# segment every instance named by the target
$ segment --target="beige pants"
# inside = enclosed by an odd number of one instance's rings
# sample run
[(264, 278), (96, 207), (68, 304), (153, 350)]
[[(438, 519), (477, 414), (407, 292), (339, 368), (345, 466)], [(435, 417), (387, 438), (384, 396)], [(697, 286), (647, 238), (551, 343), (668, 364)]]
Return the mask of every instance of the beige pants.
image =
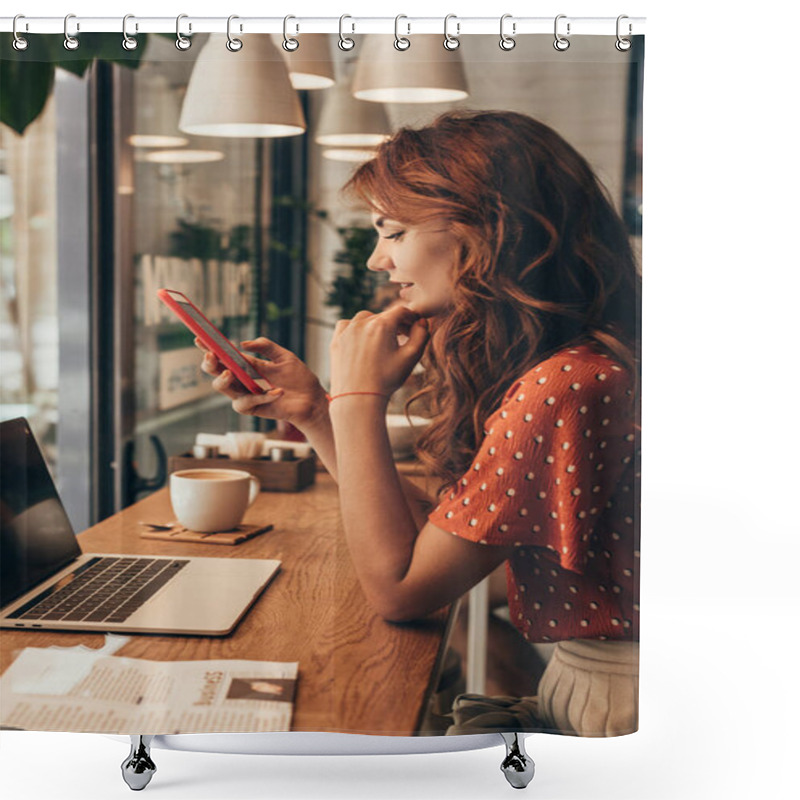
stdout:
[(540, 681), (537, 696), (528, 698), (488, 697), (467, 694), (458, 696), (453, 705), (454, 724), (446, 731), (448, 735), (493, 731), (544, 731), (591, 737), (615, 736), (635, 732), (638, 727), (638, 676), (639, 644), (634, 642), (613, 642), (594, 640), (571, 640), (558, 643)]

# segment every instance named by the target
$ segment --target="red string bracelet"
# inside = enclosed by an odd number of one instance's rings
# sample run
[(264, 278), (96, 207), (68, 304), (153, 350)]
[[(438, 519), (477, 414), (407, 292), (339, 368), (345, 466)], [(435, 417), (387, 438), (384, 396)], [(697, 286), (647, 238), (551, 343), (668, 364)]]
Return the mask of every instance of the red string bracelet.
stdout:
[(375, 396), (388, 397), (388, 395), (384, 393), (368, 391), (355, 391), (351, 392), (345, 392), (334, 395), (330, 395), (326, 394), (326, 398), (329, 403), (336, 399), (340, 397), (352, 395), (371, 395)]

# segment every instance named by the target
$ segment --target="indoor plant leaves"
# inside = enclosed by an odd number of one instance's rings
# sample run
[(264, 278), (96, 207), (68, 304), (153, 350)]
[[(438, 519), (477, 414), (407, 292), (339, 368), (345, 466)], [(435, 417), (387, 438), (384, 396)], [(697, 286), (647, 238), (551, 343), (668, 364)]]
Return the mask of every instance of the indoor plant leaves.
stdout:
[(139, 66), (146, 44), (146, 35), (142, 34), (137, 37), (139, 44), (135, 50), (129, 51), (122, 48), (120, 35), (109, 33), (83, 34), (80, 38), (80, 45), (77, 50), (69, 51), (63, 48), (63, 35), (39, 34), (25, 34), (29, 46), (20, 52), (13, 48), (13, 34), (3, 32), (0, 36), (0, 121), (21, 135), (42, 111), (53, 88), (56, 67), (60, 67), (80, 77), (84, 75), (94, 60), (118, 63), (134, 69)]

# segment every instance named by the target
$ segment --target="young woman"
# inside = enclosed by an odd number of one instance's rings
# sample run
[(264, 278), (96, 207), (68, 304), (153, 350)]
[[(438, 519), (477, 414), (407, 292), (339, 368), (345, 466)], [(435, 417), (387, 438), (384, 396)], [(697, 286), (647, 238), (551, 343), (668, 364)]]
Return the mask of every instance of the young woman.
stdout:
[[(514, 719), (497, 718), (501, 708), (468, 696), (456, 706), (454, 733), (488, 728), (548, 728), (584, 735), (605, 735), (635, 731), (638, 622), (637, 464), (639, 279), (624, 226), (587, 162), (552, 129), (526, 116), (509, 112), (450, 112), (420, 130), (402, 129), (357, 170), (344, 188), (368, 205), (379, 238), (367, 265), (400, 286), (398, 304), (379, 314), (363, 311), (337, 324), (331, 347), (331, 395), (297, 357), (266, 338), (242, 343), (260, 372), (278, 389), (261, 396), (248, 395), (208, 353), (202, 365), (240, 413), (288, 420), (303, 431), (338, 483), (344, 527), (355, 568), (367, 598), (388, 621), (412, 620), (447, 605), (505, 562), (512, 620), (527, 641), (558, 643), (534, 703), (508, 701)], [(388, 400), (422, 359), (431, 422), (418, 442), (418, 456), (443, 485), (433, 500), (399, 476), (393, 461), (385, 421)]]

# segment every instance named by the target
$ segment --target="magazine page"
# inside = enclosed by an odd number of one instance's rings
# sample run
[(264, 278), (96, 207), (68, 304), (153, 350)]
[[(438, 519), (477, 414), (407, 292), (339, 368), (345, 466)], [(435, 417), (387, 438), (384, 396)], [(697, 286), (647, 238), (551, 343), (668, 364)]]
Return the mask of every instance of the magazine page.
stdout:
[(124, 731), (164, 734), (211, 732), (243, 732), (288, 731), (290, 727), (298, 664), (241, 660), (164, 662), (103, 655), (99, 657), (93, 652), (66, 652), (59, 648), (25, 648), (0, 680), (0, 723), (5, 728), (32, 730), (118, 733)]

